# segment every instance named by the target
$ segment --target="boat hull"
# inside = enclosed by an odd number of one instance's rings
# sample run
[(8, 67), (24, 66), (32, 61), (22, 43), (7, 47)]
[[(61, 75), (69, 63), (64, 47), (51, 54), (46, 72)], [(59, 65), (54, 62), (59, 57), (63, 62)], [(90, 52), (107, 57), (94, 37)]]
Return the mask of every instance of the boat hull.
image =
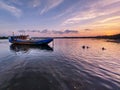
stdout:
[(46, 45), (52, 41), (53, 41), (53, 38), (49, 38), (41, 40), (26, 40), (18, 39), (14, 39), (10, 37), (9, 38), (9, 42), (13, 44), (19, 44), (32, 45)]

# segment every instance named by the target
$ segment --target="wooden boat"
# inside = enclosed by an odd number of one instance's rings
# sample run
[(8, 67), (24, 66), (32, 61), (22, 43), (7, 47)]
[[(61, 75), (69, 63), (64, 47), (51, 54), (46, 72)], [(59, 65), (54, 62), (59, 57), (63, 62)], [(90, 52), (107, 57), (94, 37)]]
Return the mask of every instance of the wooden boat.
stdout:
[(13, 44), (21, 44), (34, 45), (46, 45), (52, 41), (53, 41), (53, 38), (37, 39), (35, 39), (29, 38), (29, 35), (21, 35), (19, 36), (10, 36), (9, 38), (9, 42)]

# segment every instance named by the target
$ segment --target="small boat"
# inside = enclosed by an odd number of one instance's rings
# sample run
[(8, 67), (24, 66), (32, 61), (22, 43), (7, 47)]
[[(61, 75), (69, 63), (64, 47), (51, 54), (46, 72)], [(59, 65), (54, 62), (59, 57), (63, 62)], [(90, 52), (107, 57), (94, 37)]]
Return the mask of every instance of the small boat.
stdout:
[(19, 44), (32, 45), (46, 45), (52, 41), (53, 41), (53, 38), (49, 38), (39, 39), (35, 39), (29, 38), (29, 35), (21, 35), (17, 36), (10, 36), (9, 38), (9, 42), (13, 44)]

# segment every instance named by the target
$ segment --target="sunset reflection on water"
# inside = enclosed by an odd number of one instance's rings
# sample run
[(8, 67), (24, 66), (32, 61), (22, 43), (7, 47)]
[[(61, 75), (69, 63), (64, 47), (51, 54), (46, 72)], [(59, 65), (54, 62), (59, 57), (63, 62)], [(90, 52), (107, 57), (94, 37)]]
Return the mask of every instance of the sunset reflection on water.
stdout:
[[(120, 61), (119, 57), (120, 53), (120, 43), (111, 42), (107, 42), (107, 40), (103, 39), (55, 39), (54, 42), (54, 46), (52, 46), (52, 42), (49, 46), (45, 47), (34, 47), (28, 46), (10, 45), (7, 40), (1, 40), (0, 43), (1, 50), (0, 53), (0, 89), (3, 90), (8, 90), (6, 89), (15, 90), (24, 90), (28, 89), (31, 90), (35, 89), (40, 90), (38, 89), (47, 90), (119, 90), (120, 88)], [(85, 47), (89, 45), (89, 48), (82, 48), (83, 44)], [(104, 46), (105, 50), (101, 50)]]

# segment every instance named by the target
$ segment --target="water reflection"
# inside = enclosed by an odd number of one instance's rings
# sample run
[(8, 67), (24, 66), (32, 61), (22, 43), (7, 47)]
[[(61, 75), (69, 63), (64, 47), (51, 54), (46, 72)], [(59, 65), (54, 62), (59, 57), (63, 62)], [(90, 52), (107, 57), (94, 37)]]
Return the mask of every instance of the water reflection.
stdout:
[(2, 89), (3, 90), (60, 90), (59, 87), (60, 89), (60, 84), (58, 82), (51, 74), (47, 73), (43, 73), (38, 71), (39, 72), (31, 71), (27, 71), (23, 72), (17, 73), (15, 77), (14, 78), (10, 78), (12, 79), (8, 82), (8, 85), (2, 85), (0, 90)]
[[(9, 44), (4, 41), (6, 43), (0, 43), (1, 50), (0, 51), (0, 90), (120, 90), (120, 57), (119, 59), (120, 53), (120, 43), (106, 42), (107, 41), (103, 39), (97, 40), (99, 39), (55, 39), (54, 41), (54, 52), (50, 52), (53, 51), (53, 49), (49, 46), (39, 46), (19, 45), (15, 45), (13, 44), (9, 46)], [(106, 50), (102, 51), (102, 47), (106, 48)], [(83, 44), (85, 47), (85, 49), (82, 48)], [(16, 53), (15, 54), (11, 53), (11, 51)], [(88, 47), (90, 49), (87, 49), (87, 45)]]
[(111, 39), (113, 40), (107, 40), (107, 42), (111, 42), (120, 44), (120, 40), (118, 39), (114, 40), (116, 39)]
[(30, 50), (33, 49), (42, 50), (53, 51), (53, 48), (48, 45), (38, 45), (40, 46), (36, 45), (21, 45), (15, 44), (11, 44), (10, 46), (10, 50), (16, 52), (22, 52), (26, 53)]

